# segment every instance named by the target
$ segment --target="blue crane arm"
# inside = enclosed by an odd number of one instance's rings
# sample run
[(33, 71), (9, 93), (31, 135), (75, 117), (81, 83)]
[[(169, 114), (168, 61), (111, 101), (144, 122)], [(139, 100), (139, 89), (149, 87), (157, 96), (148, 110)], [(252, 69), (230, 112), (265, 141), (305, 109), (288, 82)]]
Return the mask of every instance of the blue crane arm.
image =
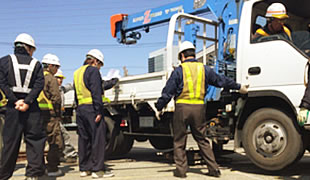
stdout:
[[(205, 0), (179, 0), (179, 1), (155, 8), (146, 10), (141, 12), (130, 15), (124, 14), (118, 14), (111, 16), (111, 32), (113, 37), (117, 37), (119, 43), (128, 43), (127, 38), (131, 38), (136, 40), (141, 38), (141, 34), (132, 31), (145, 28), (148, 32), (148, 28), (152, 26), (166, 22), (168, 22), (173, 15), (179, 12), (182, 12), (194, 15), (210, 11), (208, 5)], [(128, 35), (125, 34), (129, 32), (134, 32)]]
[(195, 0), (189, 1), (191, 0), (181, 0), (176, 2), (166, 5), (152, 9), (146, 10), (142, 12), (136, 13), (129, 16), (128, 15), (128, 20), (126, 25), (125, 26), (125, 31), (130, 31), (142, 28), (146, 26), (151, 26), (165, 22), (168, 22), (170, 19), (175, 13), (182, 12), (190, 14), (197, 14), (209, 11), (208, 7), (207, 6), (206, 0), (204, 0), (204, 3), (198, 3), (198, 0), (195, 4)]
[[(179, 0), (179, 1), (162, 6), (156, 8), (150, 9), (137, 13), (131, 15), (123, 14), (117, 14), (112, 16), (110, 21), (111, 25), (111, 30), (112, 36), (116, 38), (119, 43), (129, 44), (134, 43), (141, 38), (141, 34), (134, 30), (143, 29), (148, 33), (149, 27), (159, 24), (163, 23), (168, 22), (173, 15), (179, 12), (182, 12), (190, 14), (195, 15), (211, 11), (216, 17), (225, 21), (225, 15), (224, 11), (228, 12), (231, 14), (228, 16), (238, 16), (236, 11), (236, 4), (239, 4), (239, 0)], [(232, 14), (231, 8), (235, 9)]]

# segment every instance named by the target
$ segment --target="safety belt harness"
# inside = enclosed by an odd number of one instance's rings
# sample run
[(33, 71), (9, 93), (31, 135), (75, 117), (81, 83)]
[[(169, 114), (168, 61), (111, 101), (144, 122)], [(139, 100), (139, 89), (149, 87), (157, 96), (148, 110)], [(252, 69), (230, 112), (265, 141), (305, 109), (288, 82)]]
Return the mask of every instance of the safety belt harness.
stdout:
[[(269, 36), (269, 34), (264, 31), (264, 30), (260, 28), (261, 29), (259, 29), (255, 32), (263, 36)], [(289, 29), (285, 26), (283, 26), (284, 31), (288, 36), (290, 39), (291, 41), (291, 33)]]
[[(14, 72), (16, 84), (16, 86), (13, 86), (12, 89), (13, 92), (24, 93), (28, 93), (32, 90), (29, 87), (30, 82), (32, 75), (32, 71), (33, 73), (37, 60), (34, 58), (32, 59), (29, 65), (25, 64), (19, 64), (15, 55), (13, 54), (10, 55), (10, 56), (12, 60)], [(22, 87), (20, 72), (20, 70), (27, 70), (27, 73), (25, 79), (24, 84)]]

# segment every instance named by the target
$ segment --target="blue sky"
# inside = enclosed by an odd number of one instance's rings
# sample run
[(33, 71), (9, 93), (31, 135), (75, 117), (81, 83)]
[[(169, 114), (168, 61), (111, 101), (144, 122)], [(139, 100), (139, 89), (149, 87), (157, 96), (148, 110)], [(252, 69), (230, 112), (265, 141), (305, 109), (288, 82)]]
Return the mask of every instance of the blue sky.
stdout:
[(85, 54), (91, 49), (95, 48), (99, 49), (104, 53), (105, 59), (105, 66), (100, 70), (103, 76), (107, 74), (108, 70), (112, 68), (120, 70), (122, 75), (122, 67), (126, 66), (130, 75), (146, 73), (148, 69), (147, 66), (148, 53), (165, 46), (167, 30), (167, 26), (158, 27), (150, 30), (148, 34), (142, 33), (142, 37), (138, 44), (131, 46), (121, 45), (117, 43), (116, 39), (112, 38), (110, 30), (110, 15), (121, 13), (131, 14), (177, 1), (177, 0), (92, 0), (52, 0), (48, 1), (36, 0), (1, 0), (0, 13), (0, 57), (13, 53), (13, 43), (17, 35), (24, 32), (30, 34), (35, 40), (37, 46), (37, 50), (34, 55), (40, 61), (45, 54), (50, 53), (56, 54), (59, 58), (62, 66), (61, 67), (66, 77), (64, 83), (72, 82), (74, 70), (81, 66), (85, 58)]

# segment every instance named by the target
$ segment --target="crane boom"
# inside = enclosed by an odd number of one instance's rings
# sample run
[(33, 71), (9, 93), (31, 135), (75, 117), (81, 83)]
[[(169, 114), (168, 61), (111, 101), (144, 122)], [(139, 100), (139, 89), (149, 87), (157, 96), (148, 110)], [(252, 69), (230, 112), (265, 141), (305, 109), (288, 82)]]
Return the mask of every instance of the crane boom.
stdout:
[(147, 33), (149, 27), (166, 22), (168, 22), (173, 15), (179, 12), (182, 12), (194, 15), (210, 11), (207, 5), (206, 0), (191, 0), (193, 1), (185, 0), (181, 0), (176, 2), (172, 3), (159, 7), (151, 9), (148, 9), (144, 11), (130, 15), (124, 14), (118, 14), (111, 16), (111, 32), (113, 37), (117, 37), (119, 43), (130, 44), (135, 42), (130, 40), (136, 40), (140, 39), (141, 35), (140, 33), (134, 31), (138, 29), (145, 29)]

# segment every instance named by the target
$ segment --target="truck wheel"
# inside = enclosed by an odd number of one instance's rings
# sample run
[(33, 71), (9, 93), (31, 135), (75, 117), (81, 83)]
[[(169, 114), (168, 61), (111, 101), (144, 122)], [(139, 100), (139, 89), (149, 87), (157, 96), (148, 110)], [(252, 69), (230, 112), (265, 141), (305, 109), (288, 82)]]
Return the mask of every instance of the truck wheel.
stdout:
[(271, 171), (275, 171), (280, 170), (292, 164), (298, 160), (301, 156), (304, 150), (301, 135), (297, 131), (290, 117), (284, 113), (276, 109), (270, 108), (263, 108), (256, 111), (250, 115), (245, 124), (243, 128), (242, 140), (243, 146), (247, 155), (254, 164), (263, 169)]
[(113, 137), (114, 135), (113, 136), (113, 131), (115, 126), (115, 122), (109, 117), (105, 116), (104, 118), (106, 125), (106, 144), (105, 148), (106, 152), (105, 152), (107, 156), (112, 155), (115, 150), (115, 138), (117, 137)]
[(144, 137), (136, 137), (135, 140), (139, 142), (144, 142), (148, 140), (148, 138)]
[(173, 138), (171, 137), (150, 137), (149, 140), (151, 144), (155, 149), (162, 150), (169, 149), (173, 148)]
[(122, 155), (126, 154), (132, 149), (134, 142), (134, 138), (127, 135), (124, 135), (122, 131), (120, 131), (119, 136), (118, 134), (115, 146), (115, 150), (113, 154), (116, 155)]
[(128, 153), (131, 149), (133, 145), (134, 141), (134, 139), (133, 138), (123, 134), (121, 130), (115, 126), (115, 124), (116, 122), (109, 117), (105, 116), (104, 118), (106, 123), (107, 128), (106, 129), (106, 154), (107, 158), (109, 156), (122, 155)]

